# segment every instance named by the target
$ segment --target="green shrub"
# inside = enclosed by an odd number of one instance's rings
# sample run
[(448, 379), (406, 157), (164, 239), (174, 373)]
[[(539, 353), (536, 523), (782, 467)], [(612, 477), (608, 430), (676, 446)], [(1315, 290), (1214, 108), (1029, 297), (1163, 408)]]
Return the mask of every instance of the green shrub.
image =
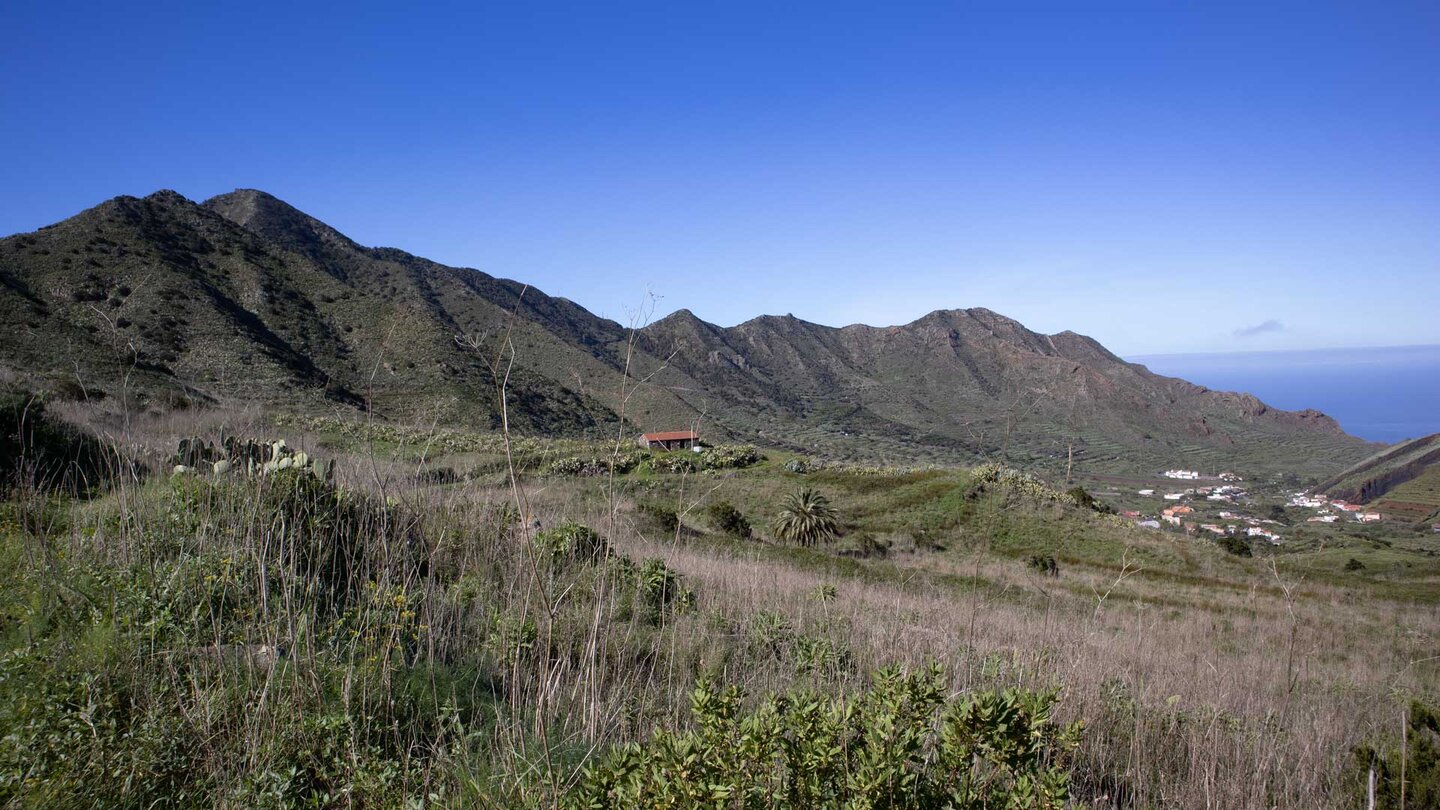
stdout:
[(763, 455), (756, 447), (749, 445), (722, 445), (704, 449), (699, 455), (701, 462), (705, 469), (729, 469), (749, 467), (765, 459)]
[(728, 502), (721, 501), (711, 504), (707, 510), (707, 515), (710, 526), (716, 530), (741, 539), (749, 539), (752, 535), (751, 525), (740, 511)]
[(792, 645), (791, 656), (797, 675), (813, 674), (822, 678), (833, 679), (844, 673), (848, 673), (853, 663), (853, 658), (849, 649), (829, 636), (819, 635), (797, 635)]
[(674, 534), (680, 527), (680, 518), (674, 509), (657, 504), (641, 503), (637, 508), (641, 515), (662, 532), (668, 534)]
[(119, 467), (118, 461), (93, 437), (55, 419), (46, 412), (43, 401), (30, 396), (12, 394), (0, 396), (0, 496), (19, 483), (33, 483), (43, 490), (58, 490), (75, 494), (83, 494), (113, 478)]
[(608, 457), (578, 456), (565, 457), (551, 461), (545, 469), (547, 474), (558, 476), (597, 476), (611, 474), (625, 474), (634, 470), (649, 458), (649, 454), (637, 449), (614, 454)]
[(756, 646), (778, 657), (794, 637), (794, 629), (788, 620), (782, 615), (773, 611), (759, 611), (750, 618), (749, 637)]
[(687, 612), (694, 607), (695, 593), (683, 584), (681, 577), (657, 558), (650, 558), (637, 565), (627, 557), (618, 556), (611, 559), (610, 571), (617, 588), (616, 597), (620, 615), (626, 618), (637, 613), (642, 620), (652, 625), (659, 624), (668, 612)]
[(1406, 739), (1403, 748), (1396, 740), (1377, 746), (1362, 746), (1355, 749), (1351, 772), (1354, 796), (1364, 795), (1371, 769), (1376, 773), (1376, 808), (1401, 808), (1401, 775), (1404, 774), (1405, 808), (1440, 808), (1440, 709), (1419, 701), (1412, 701), (1406, 717)]
[(883, 557), (887, 555), (891, 545), (889, 541), (878, 537), (867, 531), (861, 531), (852, 535), (849, 540), (854, 546), (855, 553), (865, 557)]
[(558, 476), (577, 476), (585, 472), (590, 461), (579, 457), (572, 456), (554, 460), (547, 467), (547, 474)]
[(657, 613), (671, 606), (681, 596), (683, 589), (680, 583), (680, 577), (671, 570), (659, 558), (650, 558), (642, 562), (636, 574), (636, 581), (639, 601), (642, 606), (653, 613)]
[(635, 449), (613, 455), (605, 460), (606, 465), (613, 469), (616, 474), (624, 474), (635, 470), (650, 456), (647, 452)]
[(807, 593), (807, 597), (822, 602), (831, 602), (838, 598), (838, 590), (835, 585), (828, 583), (824, 583), (817, 586)]
[(1218, 543), (1222, 549), (1231, 554), (1243, 557), (1253, 557), (1253, 552), (1250, 543), (1246, 538), (1236, 535), (1227, 535), (1219, 538)]
[(736, 686), (722, 689), (702, 680), (690, 697), (695, 726), (689, 731), (659, 731), (646, 743), (623, 747), (586, 770), (581, 784), (568, 795), (565, 806), (576, 809), (762, 807), (792, 810), (836, 808), (1060, 808), (1068, 805), (1067, 760), (1078, 741), (1079, 726), (1057, 727), (1051, 720), (1056, 695), (1015, 690), (973, 693), (949, 699), (938, 666), (908, 676), (895, 669), (880, 670), (870, 690), (852, 699), (797, 694), (769, 697), (754, 711), (742, 711), (742, 694)]
[[(280, 469), (266, 475), (259, 491), (271, 536), (285, 539), (291, 562), (303, 579), (315, 581), (322, 597), (339, 602), (349, 601), (381, 571), (399, 577), (419, 575), (428, 565), (429, 553), (414, 516), (399, 508), (362, 493), (341, 490), (304, 468)], [(172, 479), (172, 487), (196, 487), (208, 497), (226, 484), (188, 476)], [(194, 516), (202, 511), (188, 502), (176, 513)]]
[[(62, 806), (83, 796), (91, 807), (142, 806), (134, 801), (140, 797), (172, 802), (174, 806), (199, 806), (203, 789), (187, 778), (194, 754), (175, 733), (181, 720), (144, 704), (130, 683), (107, 678), (36, 644), (9, 650), (0, 660), (0, 727), (7, 731), (0, 743), (0, 804), (11, 807)], [(90, 641), (91, 653), (109, 660), (114, 654), (114, 639)]]
[(1054, 557), (1050, 555), (1045, 555), (1036, 553), (1029, 556), (1026, 560), (1026, 566), (1044, 575), (1054, 577), (1059, 577), (1058, 564)]
[(649, 463), (652, 470), (656, 472), (679, 474), (696, 472), (701, 468), (701, 464), (689, 455), (682, 452), (659, 455), (650, 459)]
[(1064, 493), (1074, 500), (1077, 505), (1102, 514), (1114, 514), (1116, 509), (1095, 498), (1081, 486), (1075, 485)]
[(601, 560), (609, 554), (608, 544), (593, 530), (583, 525), (571, 521), (536, 534), (534, 541), (537, 548), (550, 558), (552, 563), (571, 561), (586, 563), (594, 563)]
[[(287, 650), (259, 644), (267, 629), (253, 611), (259, 600), (254, 560), (206, 554), (155, 560), (133, 568), (67, 557), (44, 570), (11, 569), (4, 574), (3, 611), (25, 605), (15, 616), (28, 624), (27, 637), (10, 636), (0, 659), (0, 806), (21, 808), (188, 807), (398, 807), (450, 752), (445, 741), (451, 722), (478, 723), (480, 709), (461, 680), (436, 667), (380, 669), (378, 657), (387, 647), (350, 628), (383, 626), (387, 643), (408, 604), (396, 599), (395, 589), (373, 589), (389, 607), (316, 624), (316, 650), (325, 651), (338, 638), (367, 665), (350, 666), (323, 653), (297, 662)], [(263, 577), (273, 599), (306, 596), (290, 577)], [(245, 728), (262, 716), (266, 725), (261, 744)], [(335, 697), (353, 687), (354, 703), (342, 704)]]

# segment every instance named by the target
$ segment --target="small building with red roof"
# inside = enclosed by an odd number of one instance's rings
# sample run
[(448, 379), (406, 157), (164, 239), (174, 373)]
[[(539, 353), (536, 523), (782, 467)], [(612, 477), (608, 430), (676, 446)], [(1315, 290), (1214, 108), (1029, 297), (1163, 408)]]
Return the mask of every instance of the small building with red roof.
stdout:
[(679, 449), (690, 449), (700, 445), (700, 435), (693, 431), (668, 431), (642, 434), (637, 441), (638, 446), (648, 449), (674, 450)]

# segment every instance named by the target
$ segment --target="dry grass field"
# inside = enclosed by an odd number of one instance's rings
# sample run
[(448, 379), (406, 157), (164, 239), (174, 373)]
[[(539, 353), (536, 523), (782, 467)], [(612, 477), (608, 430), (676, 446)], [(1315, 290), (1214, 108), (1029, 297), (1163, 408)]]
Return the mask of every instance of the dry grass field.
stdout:
[[(546, 474), (557, 457), (618, 448), (515, 440), (405, 427), (286, 422), (255, 411), (170, 412), (129, 418), (76, 406), (58, 411), (157, 473), (123, 475), (85, 498), (59, 498), (21, 485), (3, 513), (3, 626), (0, 799), (12, 807), (209, 806), (244, 807), (569, 806), (584, 771), (617, 746), (690, 725), (690, 693), (699, 679), (740, 687), (753, 706), (769, 693), (860, 694), (881, 667), (941, 664), (950, 696), (1015, 688), (1056, 694), (1056, 721), (1082, 723), (1081, 744), (1065, 761), (1071, 806), (1219, 808), (1363, 807), (1366, 745), (1382, 760), (1400, 741), (1412, 705), (1440, 699), (1440, 612), (1423, 595), (1440, 581), (1433, 563), (1405, 579), (1317, 577), (1300, 554), (1236, 558), (1209, 542), (1139, 530), (1025, 483), (982, 483), (973, 471), (840, 468), (794, 473), (783, 454), (743, 469), (665, 474), (649, 462), (625, 474), (581, 477)], [(274, 436), (336, 464), (333, 489), (302, 475), (165, 474), (181, 437)], [(842, 516), (843, 537), (812, 548), (773, 541), (767, 528), (780, 497), (804, 485), (825, 492)], [(755, 528), (748, 540), (726, 535), (709, 525), (708, 506), (733, 503)]]

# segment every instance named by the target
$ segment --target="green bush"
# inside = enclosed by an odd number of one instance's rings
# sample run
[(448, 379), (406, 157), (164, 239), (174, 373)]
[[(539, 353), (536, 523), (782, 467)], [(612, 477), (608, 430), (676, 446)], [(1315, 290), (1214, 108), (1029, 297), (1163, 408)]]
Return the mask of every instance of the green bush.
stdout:
[(742, 539), (749, 539), (752, 535), (752, 529), (750, 523), (738, 509), (728, 502), (721, 501), (711, 504), (707, 510), (708, 521), (711, 527), (720, 532)]
[(1102, 514), (1114, 514), (1116, 509), (1095, 498), (1089, 492), (1082, 487), (1077, 485), (1067, 490), (1065, 494), (1074, 500), (1077, 505)]
[(0, 397), (0, 496), (20, 483), (33, 483), (43, 490), (58, 490), (76, 494), (83, 494), (111, 479), (119, 468), (118, 460), (98, 441), (91, 436), (56, 420), (46, 412), (43, 401), (30, 396), (10, 394)]
[(546, 469), (548, 474), (558, 476), (578, 476), (585, 472), (592, 461), (575, 456), (557, 459), (551, 462)]
[(760, 807), (805, 810), (835, 808), (1061, 808), (1070, 799), (1066, 762), (1078, 742), (1079, 726), (1058, 727), (1051, 720), (1056, 695), (1015, 689), (949, 698), (938, 666), (907, 675), (894, 668), (879, 671), (870, 690), (852, 699), (799, 694), (769, 697), (755, 711), (742, 711), (743, 695), (737, 687), (718, 688), (703, 680), (690, 696), (695, 725), (688, 731), (659, 731), (646, 743), (623, 747), (586, 770), (581, 783), (565, 800), (571, 810), (649, 807), (677, 808)]
[(833, 584), (827, 583), (822, 583), (807, 593), (807, 597), (821, 602), (830, 602), (835, 601), (838, 597), (838, 589)]
[[(9, 650), (0, 660), (0, 727), (7, 731), (0, 743), (0, 804), (10, 807), (58, 806), (84, 795), (93, 807), (124, 806), (125, 798), (148, 797), (182, 806), (201, 801), (200, 791), (186, 779), (195, 752), (180, 743), (183, 739), (175, 734), (181, 719), (141, 704), (141, 698), (130, 684), (101, 677), (73, 658), (34, 644)], [(108, 660), (113, 654), (113, 645), (91, 641), (91, 649)]]
[(1227, 535), (1219, 538), (1218, 543), (1222, 549), (1231, 554), (1243, 557), (1253, 557), (1253, 552), (1250, 543), (1246, 538), (1236, 535)]
[(1404, 774), (1405, 808), (1440, 808), (1440, 709), (1419, 701), (1412, 701), (1406, 719), (1406, 739), (1403, 749), (1396, 740), (1377, 747), (1362, 746), (1355, 749), (1352, 770), (1353, 795), (1364, 795), (1371, 769), (1376, 773), (1376, 809), (1401, 808), (1401, 775)]
[(702, 465), (688, 454), (676, 452), (657, 456), (649, 460), (650, 468), (656, 472), (678, 474), (698, 472)]
[(632, 450), (605, 457), (570, 456), (551, 461), (545, 469), (548, 474), (558, 476), (593, 476), (606, 475), (612, 472), (616, 474), (625, 474), (634, 470), (650, 457), (648, 453), (638, 450)]
[(671, 570), (659, 558), (650, 558), (642, 562), (636, 573), (636, 581), (639, 603), (653, 615), (657, 615), (662, 611), (676, 604), (677, 600), (688, 600), (692, 598), (682, 586), (679, 575)]
[(657, 558), (650, 558), (637, 565), (626, 556), (612, 557), (609, 569), (617, 589), (616, 598), (620, 614), (627, 618), (636, 614), (648, 624), (659, 624), (668, 612), (687, 612), (694, 606), (695, 593), (683, 584), (681, 577)]
[[(467, 686), (475, 672), (456, 678), (439, 666), (381, 667), (406, 606), (394, 589), (371, 589), (379, 598), (315, 626), (315, 654), (300, 662), (287, 650), (262, 644), (267, 628), (255, 611), (261, 579), (274, 600), (304, 598), (312, 591), (274, 570), (256, 579), (256, 561), (211, 552), (129, 567), (67, 556), (40, 570), (8, 565), (0, 574), (0, 615), (27, 628), (27, 633), (7, 635), (0, 657), (0, 806), (22, 808), (358, 807), (400, 806), (450, 750), (452, 722), (479, 723), (482, 709)], [(0, 555), (10, 559), (13, 539), (0, 535)], [(263, 736), (251, 736), (250, 723), (264, 718)], [(354, 701), (346, 706), (336, 696), (353, 687)], [(337, 642), (355, 655), (327, 655)], [(379, 635), (353, 631), (365, 627), (384, 628)]]
[(1059, 573), (1057, 561), (1052, 555), (1032, 554), (1026, 560), (1026, 565), (1030, 568), (1046, 576), (1058, 577)]
[(850, 671), (853, 664), (853, 657), (849, 649), (829, 636), (817, 635), (797, 635), (794, 640), (790, 651), (797, 675), (816, 675), (823, 678), (833, 679)]
[(669, 534), (674, 534), (680, 526), (680, 518), (674, 509), (664, 506), (655, 504), (641, 503), (637, 508), (641, 515), (662, 532)]
[(891, 544), (888, 540), (877, 537), (868, 531), (861, 531), (850, 536), (849, 541), (853, 544), (855, 553), (864, 557), (883, 557), (888, 554)]
[[(361, 493), (342, 490), (304, 469), (280, 469), (264, 477), (259, 493), (272, 537), (286, 538), (291, 563), (304, 579), (316, 582), (322, 597), (340, 603), (351, 601), (362, 586), (382, 571), (401, 576), (415, 576), (427, 568), (429, 553), (413, 516), (398, 508)], [(177, 515), (195, 516), (202, 511), (193, 499), (215, 497), (226, 484), (188, 476), (171, 479), (176, 493), (186, 493), (175, 510)], [(386, 542), (375, 542), (377, 537), (384, 537)]]
[(567, 522), (556, 527), (537, 533), (534, 541), (537, 548), (550, 558), (552, 563), (571, 561), (586, 563), (598, 562), (609, 554), (608, 544), (593, 530), (583, 525), (572, 522)]
[(794, 637), (794, 629), (789, 621), (782, 615), (773, 611), (759, 611), (750, 618), (748, 633), (754, 646), (779, 658), (783, 654), (784, 650)]
[(704, 449), (699, 455), (705, 469), (729, 469), (749, 467), (764, 460), (764, 456), (756, 447), (749, 445), (722, 445)]

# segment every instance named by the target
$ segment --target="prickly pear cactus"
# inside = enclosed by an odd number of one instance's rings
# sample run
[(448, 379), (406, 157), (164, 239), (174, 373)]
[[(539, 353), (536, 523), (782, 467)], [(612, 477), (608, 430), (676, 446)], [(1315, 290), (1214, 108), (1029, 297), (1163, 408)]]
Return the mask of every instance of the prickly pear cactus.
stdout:
[(254, 440), (241, 440), (230, 435), (217, 445), (196, 437), (188, 437), (181, 440), (173, 461), (172, 474), (179, 475), (208, 470), (217, 477), (235, 471), (241, 471), (248, 476), (269, 474), (281, 470), (296, 470), (309, 473), (322, 480), (333, 480), (334, 462), (321, 462), (304, 451), (292, 450), (282, 438), (271, 442), (258, 442)]

